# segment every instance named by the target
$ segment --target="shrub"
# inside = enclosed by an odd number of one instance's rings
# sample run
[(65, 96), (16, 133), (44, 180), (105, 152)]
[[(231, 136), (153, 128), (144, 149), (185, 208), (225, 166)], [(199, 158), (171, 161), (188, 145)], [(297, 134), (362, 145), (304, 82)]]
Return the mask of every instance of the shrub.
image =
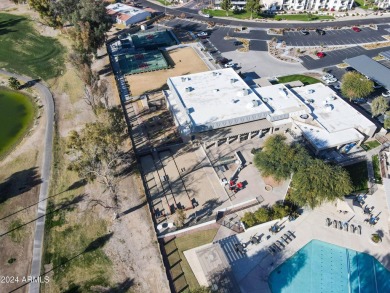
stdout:
[(272, 218), (275, 219), (281, 219), (289, 215), (290, 211), (290, 209), (288, 206), (278, 203), (272, 207)]
[(265, 207), (261, 207), (254, 213), (255, 219), (256, 219), (258, 223), (263, 223), (267, 222), (271, 220), (271, 212), (269, 208)]
[(371, 236), (371, 240), (376, 243), (382, 242), (382, 239), (379, 234), (372, 234)]
[(10, 258), (8, 261), (9, 264), (11, 264), (15, 262), (16, 260), (16, 258)]
[(246, 212), (242, 218), (241, 220), (247, 227), (251, 227), (256, 225), (258, 224), (256, 219), (254, 215), (254, 213), (248, 212)]

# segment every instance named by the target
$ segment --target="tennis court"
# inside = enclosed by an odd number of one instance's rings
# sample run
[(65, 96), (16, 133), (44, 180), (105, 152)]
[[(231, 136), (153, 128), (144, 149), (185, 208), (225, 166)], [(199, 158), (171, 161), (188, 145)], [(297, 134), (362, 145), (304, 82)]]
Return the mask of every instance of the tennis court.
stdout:
[(169, 68), (168, 62), (167, 62), (162, 53), (158, 50), (152, 50), (152, 51), (132, 53), (123, 54), (116, 57), (121, 70), (122, 74), (127, 75), (135, 74), (145, 72), (160, 70)]
[(161, 47), (167, 47), (178, 44), (170, 31), (164, 30), (166, 31), (151, 31), (133, 34), (131, 35), (131, 39), (133, 44), (136, 49), (155, 50)]

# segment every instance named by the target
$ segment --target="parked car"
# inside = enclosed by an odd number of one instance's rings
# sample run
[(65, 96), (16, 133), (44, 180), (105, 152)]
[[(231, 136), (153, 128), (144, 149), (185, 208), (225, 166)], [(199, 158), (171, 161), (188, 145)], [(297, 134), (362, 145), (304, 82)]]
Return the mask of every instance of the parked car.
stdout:
[(318, 35), (325, 35), (325, 31), (321, 29), (317, 29), (315, 30)]
[(208, 14), (203, 14), (203, 16), (207, 18), (211, 18), (212, 17)]
[(338, 90), (342, 89), (341, 88), (341, 83), (339, 83), (332, 86), (334, 87), (334, 88)]
[(347, 67), (346, 66), (345, 71), (350, 72), (352, 72), (356, 70), (351, 67)]
[(217, 63), (218, 63), (222, 65), (224, 65), (228, 63), (229, 61), (229, 59), (223, 57), (219, 57), (216, 59)]
[(382, 87), (382, 86), (374, 82), (373, 87), (374, 89), (378, 89)]
[(390, 97), (390, 91), (385, 91), (387, 92), (383, 92), (382, 95), (384, 97)]
[(236, 46), (238, 46), (244, 44), (240, 41), (234, 41), (233, 45), (234, 44)]
[(233, 62), (229, 62), (225, 64), (224, 67), (227, 68), (234, 68), (237, 64)]
[(208, 33), (206, 32), (201, 32), (196, 35), (199, 37), (209, 36), (208, 35)]
[(353, 102), (353, 103), (358, 104), (363, 104), (367, 102), (368, 101), (364, 98), (356, 98), (358, 99), (354, 99)]
[(329, 84), (334, 83), (338, 81), (336, 78), (331, 78), (324, 81), (326, 82), (324, 83)]
[(324, 81), (328, 79), (335, 78), (332, 74), (327, 73), (326, 75), (322, 76), (322, 80), (324, 80)]
[(316, 56), (319, 58), (323, 58), (327, 55), (323, 52), (317, 52)]
[(347, 145), (346, 145), (344, 149), (344, 153), (348, 153), (356, 144), (357, 143), (352, 143)]
[(305, 30), (300, 30), (300, 33), (303, 35), (309, 35), (309, 31)]
[(353, 29), (352, 30), (356, 32), (360, 32), (361, 30), (361, 29), (355, 26), (351, 28)]

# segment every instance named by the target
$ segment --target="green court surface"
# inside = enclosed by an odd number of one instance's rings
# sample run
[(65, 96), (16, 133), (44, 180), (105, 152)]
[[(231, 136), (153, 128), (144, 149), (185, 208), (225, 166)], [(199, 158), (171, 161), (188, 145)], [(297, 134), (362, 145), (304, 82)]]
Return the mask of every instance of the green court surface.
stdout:
[(134, 34), (131, 35), (131, 39), (133, 44), (136, 49), (140, 49), (141, 48), (147, 50), (153, 50), (157, 49), (161, 47), (168, 47), (177, 44), (176, 40), (170, 32), (165, 30), (165, 31), (143, 32), (138, 33)]
[(55, 77), (59, 75), (63, 69), (64, 59), (64, 48), (56, 39), (48, 37), (42, 36), (33, 28), (32, 21), (25, 17), (10, 14), (0, 13), (0, 68), (5, 68), (6, 70), (26, 75), (35, 79), (41, 78), (46, 80)]
[(168, 68), (169, 66), (166, 60), (161, 52), (157, 50), (151, 50), (153, 51), (139, 52), (132, 54), (130, 53), (117, 56), (118, 61), (122, 74), (129, 75), (134, 74), (151, 71), (159, 70)]

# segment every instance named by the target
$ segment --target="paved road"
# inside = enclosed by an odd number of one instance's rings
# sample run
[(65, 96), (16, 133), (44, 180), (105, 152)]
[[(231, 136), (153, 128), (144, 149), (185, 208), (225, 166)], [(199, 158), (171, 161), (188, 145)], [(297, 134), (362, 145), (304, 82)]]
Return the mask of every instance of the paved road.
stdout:
[[(160, 11), (165, 11), (170, 14), (177, 16), (184, 12), (188, 15), (192, 16), (194, 20), (208, 21), (212, 21), (218, 24), (226, 25), (239, 26), (245, 26), (257, 28), (297, 28), (297, 23), (290, 22), (288, 23), (272, 22), (268, 22), (262, 23), (251, 21), (247, 21), (233, 20), (221, 18), (206, 18), (196, 13), (196, 10), (184, 7), (174, 9), (167, 7), (166, 8), (160, 5), (150, 2), (146, 0), (141, 0), (140, 3), (145, 7), (149, 7), (155, 10)], [(323, 22), (319, 22), (299, 23), (299, 27), (306, 28), (310, 28), (317, 27), (319, 28), (331, 26), (350, 26), (368, 24), (375, 24), (390, 23), (390, 17), (386, 17), (384, 18), (362, 19), (338, 21)]]
[[(41, 273), (41, 261), (43, 246), (43, 241), (45, 221), (46, 209), (48, 192), (52, 159), (53, 134), (54, 118), (54, 103), (52, 95), (48, 88), (41, 83), (37, 83), (33, 86), (40, 94), (43, 99), (42, 101), (46, 108), (46, 128), (44, 142), (43, 160), (41, 170), (41, 178), (42, 182), (40, 189), (37, 212), (33, 248), (33, 256), (31, 268), (31, 277), (39, 277)], [(25, 82), (33, 80), (31, 78), (15, 74), (0, 70), (0, 74), (15, 77), (21, 81)], [(31, 282), (29, 289), (29, 293), (39, 293), (40, 286), (39, 282)]]

